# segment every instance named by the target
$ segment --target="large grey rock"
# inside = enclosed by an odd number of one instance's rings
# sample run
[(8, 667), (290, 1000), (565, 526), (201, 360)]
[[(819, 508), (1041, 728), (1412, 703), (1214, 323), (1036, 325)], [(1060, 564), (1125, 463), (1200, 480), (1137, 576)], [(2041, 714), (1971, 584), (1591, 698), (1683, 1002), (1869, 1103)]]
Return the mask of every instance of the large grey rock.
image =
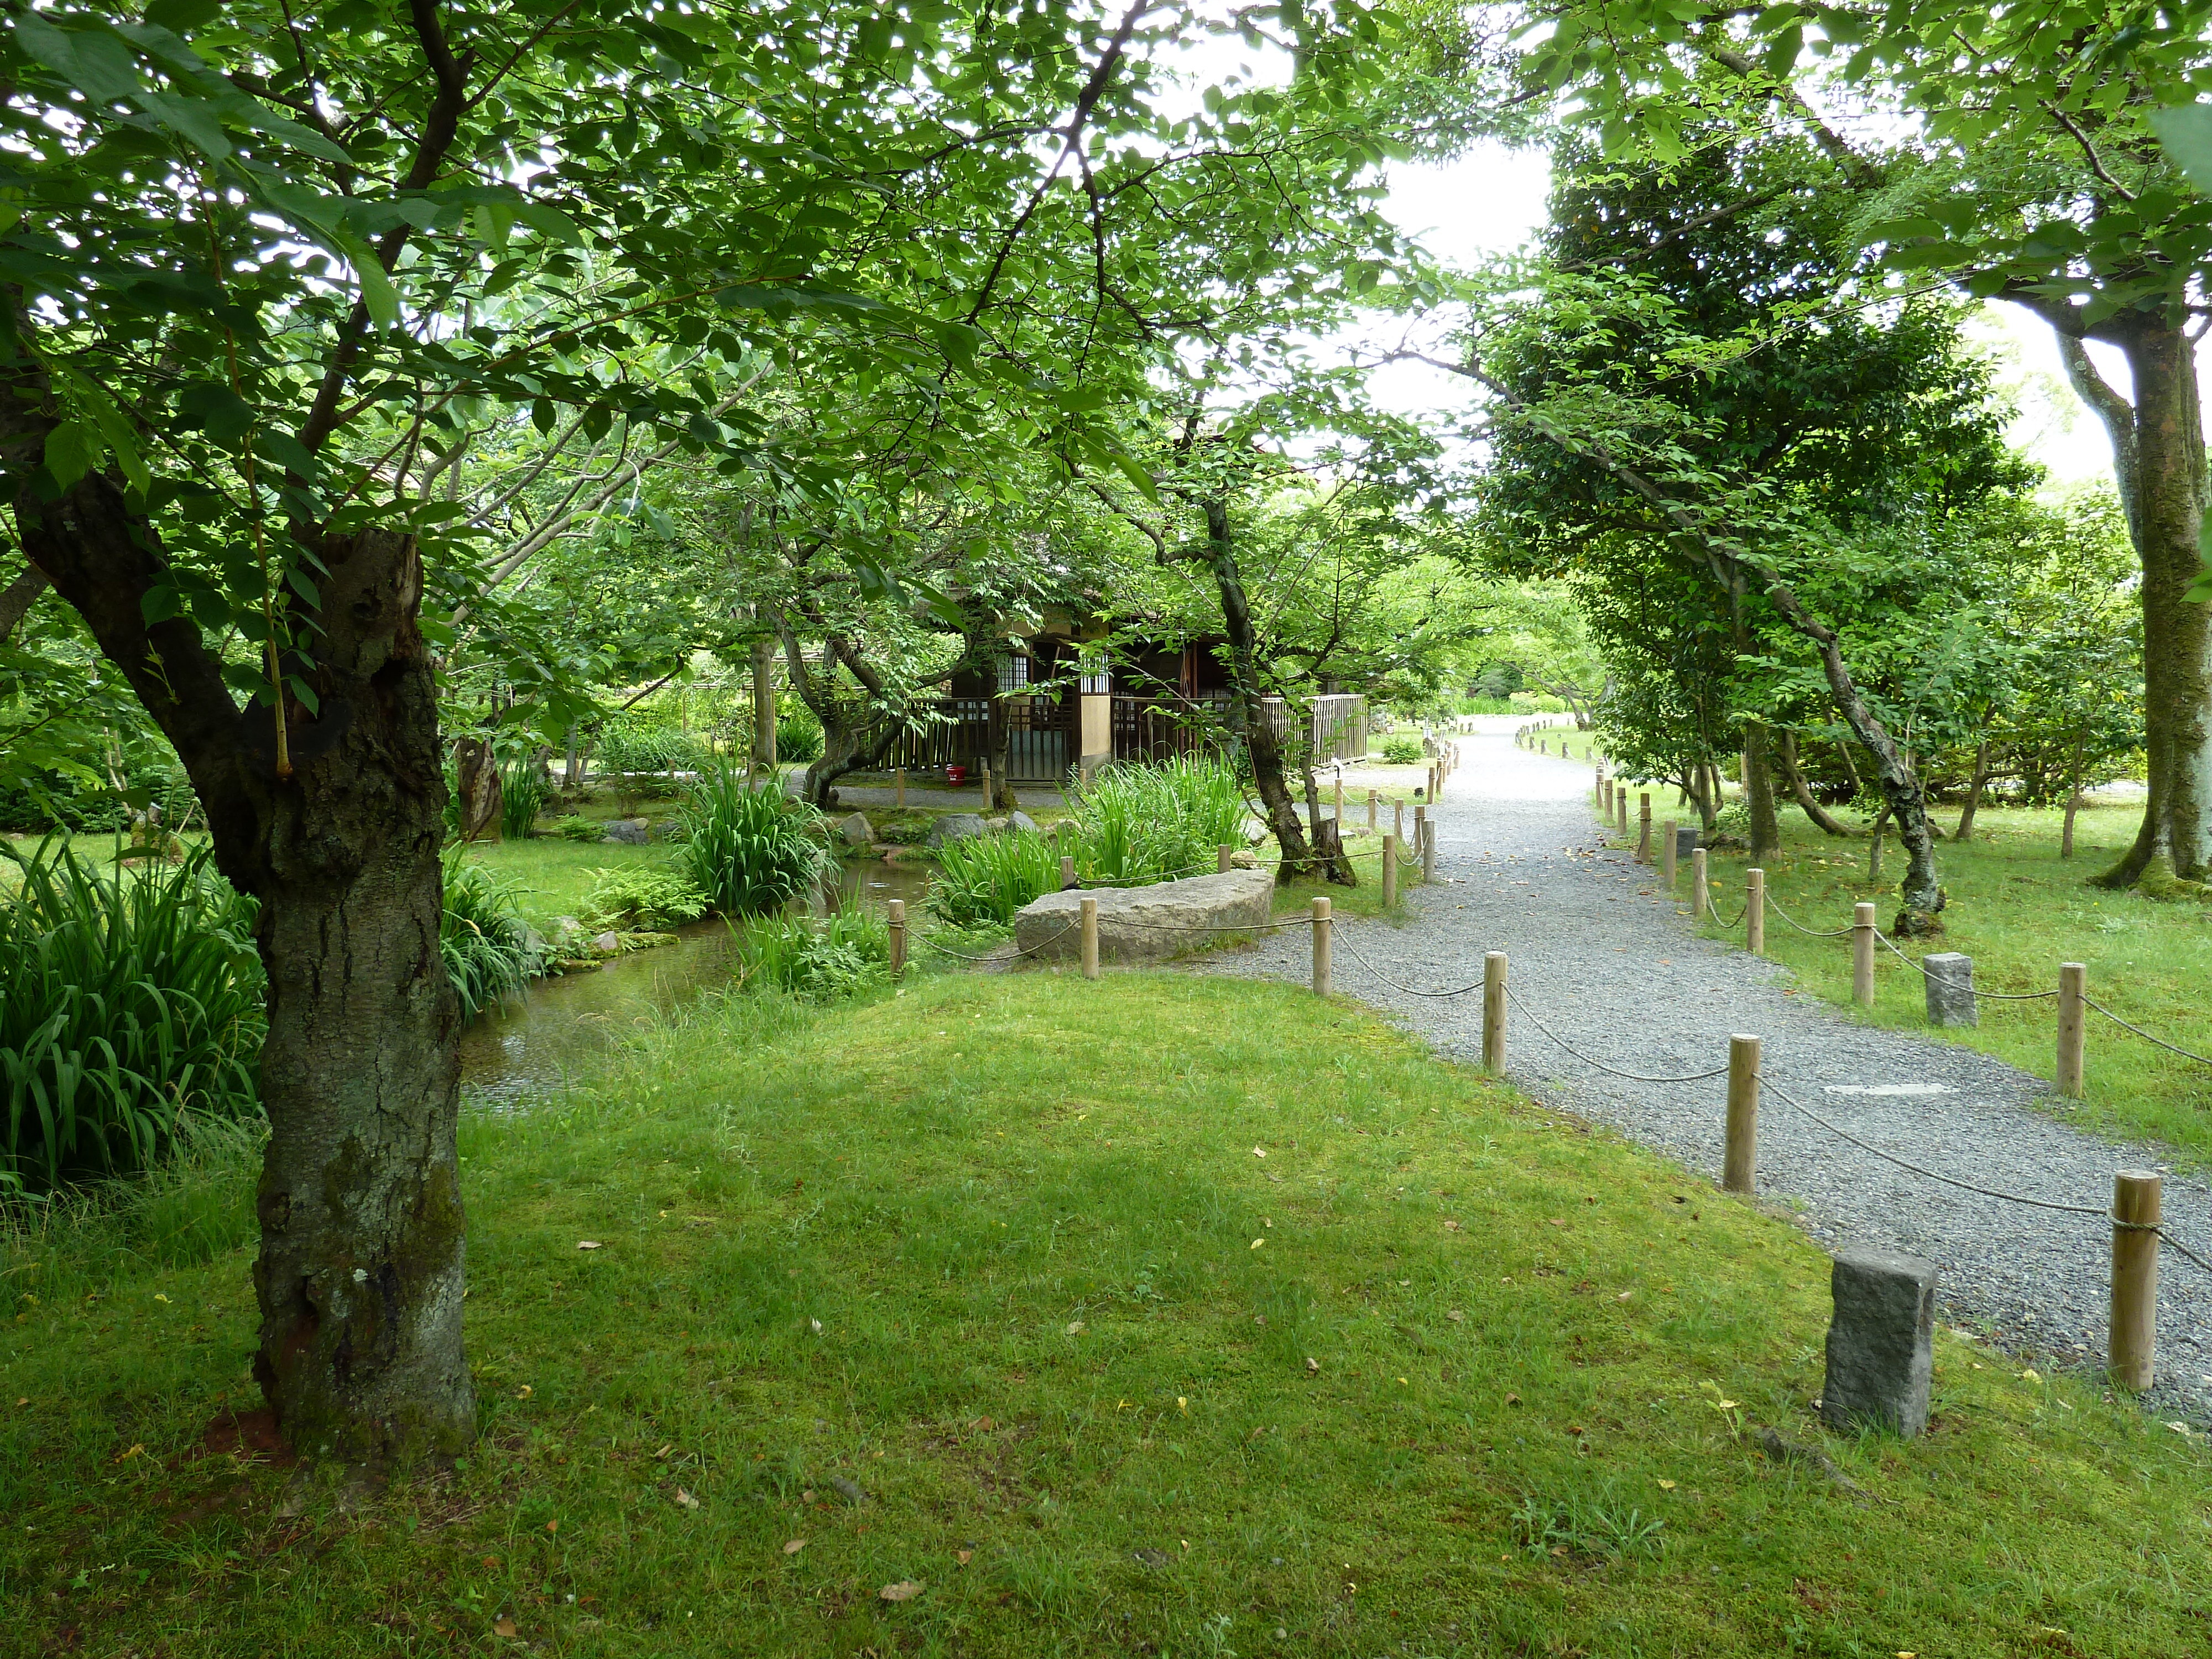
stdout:
[(1692, 855), (1697, 848), (1699, 832), (1697, 825), (1678, 825), (1675, 832), (1677, 860), (1685, 866), (1692, 861)]
[(1080, 955), (1079, 902), (1085, 896), (1098, 900), (1101, 960), (1145, 961), (1170, 957), (1270, 919), (1275, 879), (1273, 871), (1233, 869), (1227, 873), (1191, 878), (1145, 887), (1069, 890), (1044, 895), (1016, 914), (1016, 945), (1040, 960), (1073, 960)]
[(875, 840), (875, 831), (864, 813), (856, 811), (840, 823), (840, 831), (848, 843), (856, 848), (867, 846)]
[(948, 842), (980, 836), (988, 833), (988, 827), (981, 816), (969, 813), (954, 813), (940, 817), (932, 825), (926, 844), (932, 847), (940, 846)]
[(1826, 1342), (1826, 1367), (1821, 1401), (1822, 1416), (1832, 1427), (1849, 1431), (1869, 1425), (1883, 1426), (1906, 1437), (1917, 1435), (1926, 1425), (1932, 1367), (1932, 1345), (1936, 1269), (1934, 1264), (1917, 1258), (1868, 1251), (1838, 1254), (1832, 1274), (1833, 1316)]
[(1005, 828), (1010, 831), (1025, 831), (1032, 833), (1040, 833), (1038, 825), (1024, 812), (1016, 809), (1007, 816)]
[(1925, 975), (1926, 1012), (1929, 1025), (1942, 1027), (1972, 1027), (1978, 1025), (1978, 1013), (1972, 983), (1972, 958), (1958, 952), (1941, 952), (1926, 955), (1921, 959)]
[(631, 845), (647, 845), (650, 840), (648, 821), (642, 819), (618, 819), (608, 822), (601, 838), (603, 843), (616, 843)]

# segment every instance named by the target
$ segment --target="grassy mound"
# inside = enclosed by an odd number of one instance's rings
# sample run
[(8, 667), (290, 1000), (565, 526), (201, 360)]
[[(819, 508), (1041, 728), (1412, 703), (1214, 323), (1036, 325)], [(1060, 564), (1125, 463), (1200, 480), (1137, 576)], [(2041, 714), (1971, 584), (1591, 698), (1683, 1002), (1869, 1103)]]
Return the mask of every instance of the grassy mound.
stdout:
[[(0, 1264), (27, 1297), (0, 1352), (0, 1586), (21, 1650), (321, 1655), (484, 1650), (501, 1638), (569, 1654), (2170, 1654), (2201, 1649), (2212, 1540), (2203, 1442), (1942, 1331), (1933, 1431), (1917, 1443), (1826, 1436), (1812, 1419), (1826, 1312), (1824, 1257), (1793, 1227), (1420, 1051), (1376, 1020), (1279, 986), (1133, 975), (943, 977), (827, 1013), (734, 998), (715, 1024), (666, 1032), (602, 1087), (532, 1113), (471, 1116), (463, 1135), (471, 1216), (470, 1342), (483, 1404), (483, 1441), (459, 1468), (377, 1483), (289, 1471), (262, 1444), (245, 1368), (251, 1304), (243, 1248), (182, 1267), (79, 1252), (59, 1228)], [(1825, 1454), (1863, 1496), (1760, 1443), (1765, 1427)]]

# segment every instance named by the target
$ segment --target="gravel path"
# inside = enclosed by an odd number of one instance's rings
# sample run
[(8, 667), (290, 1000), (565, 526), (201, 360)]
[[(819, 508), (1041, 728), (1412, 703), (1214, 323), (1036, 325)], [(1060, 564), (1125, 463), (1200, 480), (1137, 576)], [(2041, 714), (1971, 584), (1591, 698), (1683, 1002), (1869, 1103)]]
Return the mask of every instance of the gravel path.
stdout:
[[(1832, 1006), (1794, 991), (1786, 969), (1692, 934), (1686, 911), (1656, 892), (1656, 873), (1604, 847), (1585, 765), (1518, 750), (1504, 720), (1462, 742), (1462, 763), (1438, 806), (1439, 884), (1407, 893), (1413, 920), (1403, 927), (1339, 920), (1334, 987), (1389, 1012), (1446, 1056), (1480, 1063), (1480, 996), (1411, 997), (1381, 982), (1352, 952), (1405, 986), (1441, 989), (1480, 981), (1485, 951), (1506, 950), (1518, 999), (1583, 1054), (1626, 1070), (1675, 1076), (1725, 1065), (1730, 1032), (1760, 1035), (1765, 1078), (1854, 1136), (1914, 1163), (1987, 1187), (2069, 1205), (2108, 1206), (2114, 1170), (2159, 1164), (2159, 1150), (2081, 1133), (2030, 1103), (2048, 1092), (2044, 1082), (1960, 1045), (1856, 1024)], [(1769, 1090), (1762, 1102), (1758, 1191), (1796, 1210), (1806, 1230), (1826, 1246), (1866, 1245), (1935, 1260), (1949, 1315), (1986, 1328), (2009, 1348), (2086, 1364), (2102, 1360), (2107, 1315), (2110, 1227), (2095, 1217), (2040, 1212), (1946, 1186), (1894, 1167), (1842, 1141), (1790, 1109)], [(1656, 1085), (1610, 1077), (1562, 1052), (1516, 1007), (1509, 1012), (1509, 1070), (1516, 1083), (1543, 1103), (1602, 1121), (1717, 1178), (1721, 1158), (1726, 1079)], [(2166, 1251), (2162, 1263), (2154, 1411), (2212, 1414), (2212, 1278)], [(1197, 970), (1306, 980), (1310, 943), (1303, 929), (1269, 935), (1253, 951), (1204, 958)], [(2200, 1255), (2212, 1257), (2212, 1189), (2194, 1176), (2167, 1175), (2165, 1224)]]

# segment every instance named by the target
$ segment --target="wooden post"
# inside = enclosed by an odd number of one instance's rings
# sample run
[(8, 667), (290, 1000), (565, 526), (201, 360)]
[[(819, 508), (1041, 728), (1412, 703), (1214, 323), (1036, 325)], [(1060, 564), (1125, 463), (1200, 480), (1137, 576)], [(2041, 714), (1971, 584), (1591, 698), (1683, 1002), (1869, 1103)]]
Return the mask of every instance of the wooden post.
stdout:
[(1376, 830), (1379, 792), (1371, 788), (1368, 791), (1367, 802), (1367, 830), (1371, 834)]
[(1059, 860), (1061, 890), (1066, 890), (1079, 887), (1074, 858), (1063, 854)]
[(1708, 852), (1704, 847), (1692, 848), (1692, 921), (1701, 921), (1711, 911), (1711, 896), (1708, 873)]
[(1382, 901), (1385, 909), (1395, 907), (1398, 888), (1397, 854), (1398, 842), (1395, 834), (1386, 834), (1382, 839)]
[(1331, 991), (1331, 900), (1323, 896), (1316, 896), (1311, 902), (1312, 950), (1312, 988), (1316, 995), (1326, 997)]
[(1094, 981), (1100, 978), (1098, 915), (1098, 902), (1095, 896), (1085, 896), (1079, 901), (1081, 935), (1081, 960), (1083, 978)]
[(2079, 963), (2061, 963), (2059, 969), (2059, 986), (2056, 1085), (2060, 1093), (2078, 1099), (2084, 1092), (2086, 1035), (2086, 965)]
[(898, 809), (902, 810), (906, 807), (906, 788), (905, 769), (902, 767), (895, 770), (896, 804)]
[(1853, 957), (1852, 966), (1853, 1000), (1857, 1006), (1871, 1009), (1875, 1003), (1877, 907), (1872, 902), (1859, 902), (1855, 905), (1852, 944)]
[(1421, 849), (1422, 875), (1421, 878), (1424, 884), (1433, 884), (1436, 880), (1436, 866), (1437, 856), (1437, 824), (1434, 819), (1429, 819), (1424, 824), (1424, 837)]
[(1629, 807), (1627, 790), (1623, 787), (1616, 790), (1617, 833), (1625, 840), (1627, 836), (1629, 829), (1628, 817)]
[(1342, 773), (1340, 765), (1334, 779), (1333, 812), (1334, 819), (1340, 823), (1343, 809), (1344, 793)]
[(1504, 951), (1488, 951), (1485, 956), (1483, 988), (1483, 1063), (1485, 1070), (1493, 1074), (1502, 1074), (1505, 1066), (1508, 956)]
[(1761, 1044), (1759, 1036), (1738, 1034), (1730, 1037), (1723, 1186), (1726, 1190), (1748, 1195), (1753, 1191), (1757, 1148), (1757, 1121)]
[(2108, 1345), (2109, 1372), (2113, 1383), (2138, 1394), (2148, 1389), (2154, 1382), (2158, 1264), (2158, 1227), (2161, 1216), (2161, 1176), (2150, 1171), (2121, 1171), (2115, 1175), (2110, 1332)]
[(1233, 849), (1230, 844), (1218, 844), (1217, 849), (1217, 873), (1227, 873), (1231, 870)]
[(1677, 839), (1677, 824), (1674, 819), (1664, 820), (1661, 827), (1661, 865), (1663, 884), (1671, 894), (1676, 884), (1678, 866)]
[(1412, 857), (1424, 866), (1419, 879), (1424, 884), (1428, 879), (1426, 866), (1429, 861), (1427, 851), (1429, 828), (1426, 806), (1417, 805), (1414, 811), (1414, 824)]
[(1747, 950), (1754, 954), (1763, 954), (1764, 943), (1765, 871), (1755, 867), (1747, 871), (1745, 896), (1746, 909)]
[(890, 968), (894, 978), (902, 975), (906, 961), (908, 944), (904, 900), (892, 899), (888, 902)]
[(1404, 804), (1402, 800), (1394, 800), (1392, 804), (1393, 809), (1393, 834), (1401, 845), (1404, 839)]
[(983, 811), (986, 816), (991, 811), (994, 803), (990, 767), (986, 760), (980, 763), (979, 769), (983, 800)]
[(1649, 791), (1641, 791), (1638, 796), (1638, 837), (1635, 861), (1648, 866), (1654, 862), (1651, 842), (1652, 821), (1651, 797)]
[(1594, 765), (1594, 800), (1601, 811), (1605, 805), (1605, 791), (1606, 775), (1602, 761)]

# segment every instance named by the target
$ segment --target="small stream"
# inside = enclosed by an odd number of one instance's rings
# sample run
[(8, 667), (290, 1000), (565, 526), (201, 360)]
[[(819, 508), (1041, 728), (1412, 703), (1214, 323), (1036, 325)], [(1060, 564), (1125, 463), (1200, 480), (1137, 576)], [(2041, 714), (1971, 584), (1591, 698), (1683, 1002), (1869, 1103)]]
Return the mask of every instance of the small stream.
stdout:
[[(675, 944), (610, 959), (599, 969), (534, 981), (526, 995), (487, 1010), (463, 1033), (459, 1045), (464, 1092), (478, 1103), (498, 1103), (548, 1089), (596, 1066), (611, 1042), (707, 993), (726, 987), (736, 973), (738, 933), (720, 919), (681, 928)], [(817, 915), (855, 902), (880, 905), (895, 897), (907, 901), (914, 921), (928, 884), (928, 866), (866, 862), (841, 866), (835, 883), (793, 908)]]

